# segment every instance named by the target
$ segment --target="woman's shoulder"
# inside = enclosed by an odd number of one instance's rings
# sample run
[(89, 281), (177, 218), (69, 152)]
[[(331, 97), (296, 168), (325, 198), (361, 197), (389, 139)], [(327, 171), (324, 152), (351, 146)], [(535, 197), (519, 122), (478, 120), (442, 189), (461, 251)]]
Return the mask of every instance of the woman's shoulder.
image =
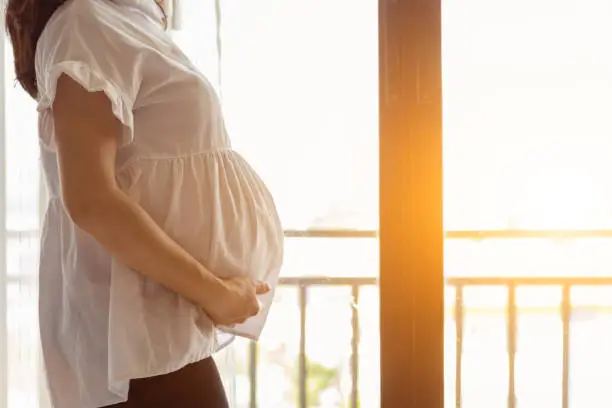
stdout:
[(37, 43), (35, 61), (37, 76), (43, 77), (49, 74), (49, 68), (57, 63), (73, 61), (98, 64), (107, 59), (112, 59), (116, 64), (123, 61), (127, 64), (134, 62), (130, 55), (142, 54), (148, 48), (142, 46), (148, 42), (151, 29), (147, 24), (152, 24), (151, 19), (135, 8), (127, 7), (120, 2), (105, 0), (68, 0), (54, 14), (45, 27)]
[(122, 4), (107, 0), (69, 0), (58, 8), (49, 20), (40, 36), (38, 47), (57, 43), (58, 40), (67, 39), (75, 41), (92, 39), (96, 36), (103, 35), (117, 35), (129, 38), (130, 32), (125, 27), (134, 25), (140, 16), (138, 10), (123, 6)]
[(105, 22), (107, 20), (109, 11), (113, 8), (112, 2), (104, 0), (68, 0), (58, 8), (48, 21), (41, 35), (41, 38), (57, 32), (84, 26), (83, 23)]

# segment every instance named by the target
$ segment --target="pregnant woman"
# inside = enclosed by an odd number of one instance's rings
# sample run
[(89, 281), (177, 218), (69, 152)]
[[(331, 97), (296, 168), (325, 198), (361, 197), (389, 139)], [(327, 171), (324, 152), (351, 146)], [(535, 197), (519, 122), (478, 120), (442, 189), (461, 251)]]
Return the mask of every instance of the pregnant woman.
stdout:
[(208, 81), (171, 40), (165, 29), (165, 14), (154, 0), (8, 0), (6, 26), (12, 40), (17, 80), (38, 103), (41, 156), (50, 197), (42, 235), (40, 269), (40, 328), (47, 379), (54, 408), (228, 408), (228, 402), (212, 355), (230, 342), (235, 334), (257, 340), (266, 320), (282, 261), (283, 233), (271, 195), (248, 163), (231, 148), (217, 97)]

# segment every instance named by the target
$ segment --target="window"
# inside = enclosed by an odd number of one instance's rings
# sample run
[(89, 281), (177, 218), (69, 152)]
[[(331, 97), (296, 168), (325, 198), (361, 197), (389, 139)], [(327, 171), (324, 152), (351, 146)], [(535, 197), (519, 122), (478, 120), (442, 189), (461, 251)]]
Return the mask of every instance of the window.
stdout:
[(604, 379), (609, 378), (610, 294), (612, 195), (609, 187), (611, 174), (612, 126), (608, 112), (612, 109), (612, 5), (608, 0), (578, 1), (521, 0), (508, 3), (479, 0), (466, 0), (443, 3), (444, 165), (445, 191), (445, 273), (448, 282), (446, 348), (447, 406), (460, 402), (465, 408), (499, 406), (608, 406), (612, 400)]

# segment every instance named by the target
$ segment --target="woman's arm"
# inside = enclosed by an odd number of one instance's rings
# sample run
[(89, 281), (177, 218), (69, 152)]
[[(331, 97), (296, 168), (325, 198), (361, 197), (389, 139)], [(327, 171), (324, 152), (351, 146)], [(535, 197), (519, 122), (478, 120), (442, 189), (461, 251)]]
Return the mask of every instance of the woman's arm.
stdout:
[[(89, 93), (65, 74), (58, 80), (55, 100), (53, 106), (56, 140), (64, 206), (75, 224), (91, 235), (123, 264), (202, 306), (206, 310), (218, 308), (218, 303), (227, 303), (227, 282), (216, 277), (167, 235), (141, 207), (127, 197), (117, 186), (115, 176), (115, 158), (122, 125), (112, 113), (110, 101), (103, 92)], [(256, 301), (255, 293), (266, 292), (266, 287), (261, 287), (253, 283), (251, 287), (240, 281), (243, 299), (251, 303)], [(249, 311), (242, 311), (248, 316), (235, 316), (230, 325), (258, 312), (257, 303), (248, 305)], [(220, 324), (228, 324), (226, 316), (219, 316)], [(247, 295), (252, 292), (252, 299)]]

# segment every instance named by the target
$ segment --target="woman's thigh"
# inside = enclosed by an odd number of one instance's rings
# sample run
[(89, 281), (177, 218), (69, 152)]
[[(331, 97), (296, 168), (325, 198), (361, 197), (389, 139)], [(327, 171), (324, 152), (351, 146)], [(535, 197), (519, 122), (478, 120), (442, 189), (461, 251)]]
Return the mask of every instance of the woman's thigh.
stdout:
[(212, 357), (190, 365), (178, 371), (165, 375), (131, 381), (128, 402), (107, 407), (109, 408), (230, 408), (218, 369)]

